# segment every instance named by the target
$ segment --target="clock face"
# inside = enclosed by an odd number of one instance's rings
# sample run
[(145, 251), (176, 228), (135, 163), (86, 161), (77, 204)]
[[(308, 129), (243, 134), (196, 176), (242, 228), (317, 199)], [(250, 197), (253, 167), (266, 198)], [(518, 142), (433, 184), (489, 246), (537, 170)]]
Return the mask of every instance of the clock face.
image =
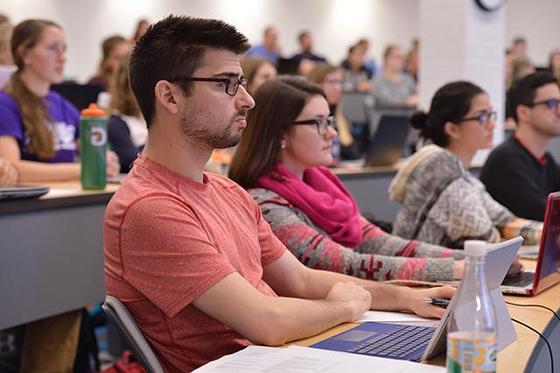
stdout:
[(476, 4), (482, 9), (486, 11), (494, 11), (499, 9), (505, 4), (506, 0), (475, 0)]

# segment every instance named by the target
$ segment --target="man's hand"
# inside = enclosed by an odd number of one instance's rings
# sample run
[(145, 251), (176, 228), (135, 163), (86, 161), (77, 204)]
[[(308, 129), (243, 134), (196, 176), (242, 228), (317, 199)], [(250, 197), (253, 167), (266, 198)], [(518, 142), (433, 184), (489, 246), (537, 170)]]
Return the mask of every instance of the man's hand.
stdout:
[(351, 315), (349, 321), (357, 321), (364, 313), (370, 309), (371, 303), (371, 294), (363, 288), (351, 282), (339, 282), (334, 284), (328, 293), (326, 299), (330, 301), (343, 303), (343, 304), (347, 305)]
[(451, 299), (457, 289), (447, 285), (445, 286), (426, 289), (413, 289), (407, 288), (403, 295), (408, 299), (408, 305), (407, 310), (414, 313), (419, 316), (429, 318), (441, 318), (446, 310), (443, 308), (426, 303), (426, 299), (433, 298), (442, 298)]

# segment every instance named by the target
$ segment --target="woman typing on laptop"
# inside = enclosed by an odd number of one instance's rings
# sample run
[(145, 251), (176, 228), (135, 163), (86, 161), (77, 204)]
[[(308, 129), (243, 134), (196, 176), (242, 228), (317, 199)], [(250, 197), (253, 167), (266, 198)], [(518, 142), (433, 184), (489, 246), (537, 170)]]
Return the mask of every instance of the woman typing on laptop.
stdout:
[(264, 83), (255, 94), (256, 107), (248, 113), (248, 126), (245, 130), (234, 157), (229, 176), (248, 190), (259, 204), (264, 216), (282, 242), (305, 264), (310, 267), (344, 273), (363, 278), (380, 280), (405, 279), (432, 281), (460, 278), (463, 267), (462, 252), (400, 238), (386, 233), (362, 217), (354, 199), (334, 174), (324, 167), (332, 163), (332, 142), (336, 135), (330, 115), (329, 106), (322, 90), (317, 86), (297, 77), (286, 77)]
[[(27, 20), (17, 25), (14, 30), (11, 42), (12, 53), (18, 69), (12, 76), (11, 80), (0, 94), (0, 156), (12, 162), (19, 171), (19, 182), (79, 180), (80, 175), (80, 164), (76, 163), (79, 116), (78, 111), (63, 97), (50, 90), (51, 84), (62, 82), (66, 48), (66, 39), (63, 29), (53, 22), (44, 20)], [(111, 152), (107, 164), (107, 174), (116, 175), (120, 169), (115, 154)]]
[(411, 125), (420, 130), (420, 136), (429, 143), (406, 161), (393, 180), (389, 188), (390, 198), (402, 205), (394, 223), (393, 234), (410, 239), (417, 239), (434, 244), (457, 248), (462, 248), (464, 240), (475, 239), (495, 242), (521, 235), (526, 245), (538, 244), (542, 229), (542, 223), (518, 218), (497, 202), (487, 193), (483, 184), (468, 171), (473, 158), (478, 150), (491, 148), (496, 115), (491, 105), (489, 96), (479, 87), (465, 80), (446, 84), (438, 90), (432, 100), (429, 113), (417, 112), (411, 117)]

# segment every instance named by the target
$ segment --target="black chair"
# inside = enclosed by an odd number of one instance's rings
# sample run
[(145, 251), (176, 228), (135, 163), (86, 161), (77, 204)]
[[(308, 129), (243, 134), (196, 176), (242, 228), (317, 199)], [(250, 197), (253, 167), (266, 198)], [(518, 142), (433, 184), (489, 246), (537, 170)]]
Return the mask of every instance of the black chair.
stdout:
[(129, 344), (135, 356), (144, 367), (148, 373), (163, 373), (163, 369), (151, 347), (136, 324), (130, 313), (122, 303), (115, 297), (107, 295), (105, 301), (102, 307), (106, 314), (117, 326), (121, 333)]

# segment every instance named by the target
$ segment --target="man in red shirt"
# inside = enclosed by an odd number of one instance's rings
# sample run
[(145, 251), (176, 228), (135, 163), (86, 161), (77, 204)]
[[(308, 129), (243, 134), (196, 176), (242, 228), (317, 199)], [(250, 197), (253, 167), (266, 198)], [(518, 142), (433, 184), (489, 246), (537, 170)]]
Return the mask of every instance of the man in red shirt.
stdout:
[(425, 297), (451, 297), (454, 291), (449, 287), (427, 290), (414, 290), (362, 280), (335, 273), (309, 269), (301, 264), (274, 235), (251, 196), (229, 179), (202, 171), (213, 150), (236, 145), (246, 124), (246, 114), (255, 104), (248, 92), (238, 58), (249, 47), (246, 37), (222, 21), (171, 16), (152, 26), (135, 46), (130, 63), (131, 86), (148, 125), (149, 133), (147, 146), (107, 208), (105, 220), (105, 274), (107, 293), (115, 296), (124, 303), (155, 350), (166, 371), (181, 372), (191, 370), (209, 361), (241, 349), (251, 343), (276, 345), (316, 334), (340, 323), (356, 320), (368, 309), (403, 310), (431, 317), (441, 317), (442, 309), (426, 304)]

